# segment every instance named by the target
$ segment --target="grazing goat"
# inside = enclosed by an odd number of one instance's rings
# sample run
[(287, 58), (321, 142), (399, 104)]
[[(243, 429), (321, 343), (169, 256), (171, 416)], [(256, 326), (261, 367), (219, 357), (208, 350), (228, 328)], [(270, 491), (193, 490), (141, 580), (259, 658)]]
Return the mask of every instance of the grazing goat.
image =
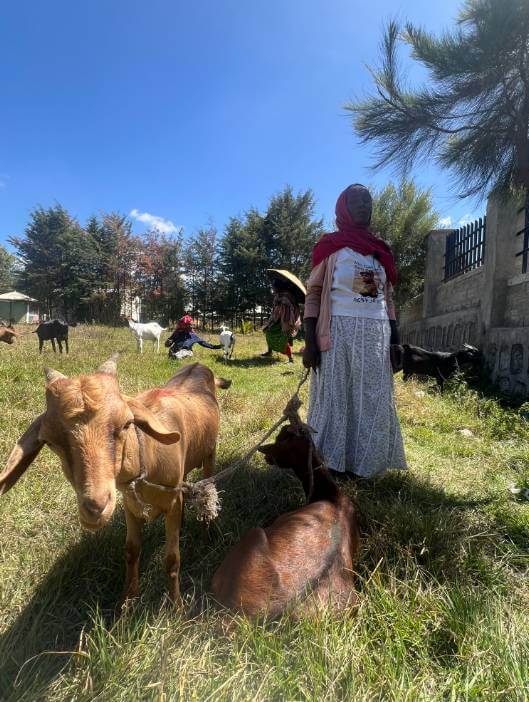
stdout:
[(166, 568), (169, 578), (170, 596), (179, 603), (179, 539), (183, 502), (182, 493), (164, 490), (162, 486), (177, 486), (192, 468), (202, 467), (207, 477), (213, 472), (219, 421), (219, 412), (215, 387), (229, 387), (230, 381), (215, 378), (211, 370), (198, 364), (184, 366), (162, 387), (147, 390), (133, 398), (120, 394), (114, 356), (92, 374), (69, 378), (54, 370), (46, 369), (46, 410), (31, 425), (17, 442), (0, 477), (0, 496), (12, 487), (46, 444), (60, 457), (65, 476), (75, 489), (81, 526), (89, 530), (97, 530), (108, 523), (116, 507), (116, 489), (122, 492), (127, 527), (125, 599), (136, 597), (139, 590), (139, 563), (142, 521), (164, 514), (166, 537)]
[(312, 605), (316, 608), (328, 605), (340, 611), (356, 602), (353, 577), (353, 563), (359, 549), (359, 536), (354, 505), (338, 487), (326, 469), (313, 457), (311, 467), (308, 463), (311, 440), (297, 434), (291, 427), (283, 427), (274, 444), (261, 447), (267, 462), (285, 468), (292, 468), (302, 483), (307, 499), (306, 506), (280, 516), (269, 528), (253, 528), (230, 551), (214, 575), (212, 582), (212, 594), (220, 604), (251, 617), (263, 615), (274, 617), (300, 604), (304, 611)]
[(7, 325), (2, 324), (0, 327), (0, 341), (9, 344), (13, 344), (15, 339), (18, 335), (15, 330), (11, 324)]
[(439, 386), (442, 391), (445, 380), (465, 366), (478, 366), (481, 360), (481, 352), (476, 348), (465, 343), (462, 349), (453, 353), (428, 351), (419, 347), (404, 344), (402, 361), (403, 381), (408, 380), (413, 374), (435, 377)]
[(226, 326), (222, 326), (219, 337), (220, 343), (223, 349), (223, 356), (224, 360), (228, 360), (232, 358), (235, 342), (235, 336), (233, 332), (229, 330)]
[(140, 323), (134, 322), (131, 317), (127, 318), (129, 327), (136, 338), (138, 352), (143, 353), (143, 340), (153, 340), (153, 350), (156, 343), (156, 351), (159, 352), (160, 344), (160, 338), (161, 334), (166, 328), (161, 327), (158, 323), (154, 322), (146, 323)]
[(66, 351), (69, 354), (68, 337), (68, 324), (59, 320), (55, 319), (44, 322), (41, 322), (37, 328), (33, 333), (36, 333), (39, 339), (39, 353), (42, 353), (44, 341), (51, 340), (53, 351), (56, 352), (55, 341), (56, 339), (58, 344), (60, 353), (62, 353), (62, 343), (64, 340)]

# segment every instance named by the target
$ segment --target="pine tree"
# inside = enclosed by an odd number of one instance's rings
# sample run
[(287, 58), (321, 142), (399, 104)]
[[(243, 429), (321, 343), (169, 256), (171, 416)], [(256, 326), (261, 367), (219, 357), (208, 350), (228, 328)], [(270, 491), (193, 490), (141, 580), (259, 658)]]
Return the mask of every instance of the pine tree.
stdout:
[(264, 243), (266, 248), (268, 263), (267, 267), (274, 268), (284, 268), (295, 274), (302, 280), (306, 280), (310, 272), (310, 255), (312, 248), (323, 232), (323, 224), (321, 219), (314, 219), (314, 210), (315, 206), (313, 192), (309, 190), (295, 194), (290, 186), (286, 186), (280, 193), (272, 197), (264, 217), (263, 228)]
[[(346, 106), (353, 112), (356, 132), (364, 142), (375, 144), (377, 149), (377, 169), (388, 164), (407, 171), (421, 159), (434, 158), (443, 166), (451, 170), (463, 196), (470, 194), (486, 194), (492, 187), (503, 191), (511, 186), (529, 188), (529, 0), (465, 0), (454, 31), (444, 33), (438, 38), (408, 23), (402, 32), (395, 21), (389, 24), (384, 37), (381, 69), (372, 71), (378, 96)], [(415, 61), (422, 65), (430, 76), (425, 87), (414, 89), (405, 84), (403, 70), (399, 65), (397, 52), (399, 41), (408, 46)]]
[(0, 293), (12, 291), (15, 286), (16, 268), (16, 259), (2, 246), (0, 246)]
[(81, 301), (86, 296), (91, 284), (93, 260), (94, 259), (91, 238), (60, 204), (47, 209), (38, 208), (31, 213), (31, 219), (22, 237), (12, 237), (9, 241), (15, 247), (24, 267), (20, 275), (20, 283), (25, 291), (44, 303), (48, 316), (53, 312), (69, 320), (76, 318)]
[(217, 233), (215, 227), (211, 225), (200, 230), (188, 241), (185, 258), (186, 266), (186, 280), (191, 299), (192, 315), (200, 317), (205, 328), (208, 317), (212, 323), (214, 311), (216, 307), (216, 298), (217, 240)]
[(229, 221), (219, 245), (219, 269), (220, 273), (218, 283), (219, 299), (224, 317), (231, 317), (231, 322), (234, 326), (249, 313), (255, 314), (256, 308), (266, 303), (269, 293), (269, 283), (265, 271), (269, 264), (269, 258), (263, 235), (263, 218), (256, 209), (251, 209), (245, 213), (243, 217), (232, 217)]
[(426, 251), (426, 236), (437, 224), (437, 214), (433, 211), (430, 191), (421, 191), (413, 182), (404, 180), (397, 187), (391, 182), (381, 190), (373, 194), (373, 212), (371, 228), (391, 245), (396, 261), (399, 278), (394, 295), (397, 306), (402, 309), (411, 299), (422, 291), (424, 279)]

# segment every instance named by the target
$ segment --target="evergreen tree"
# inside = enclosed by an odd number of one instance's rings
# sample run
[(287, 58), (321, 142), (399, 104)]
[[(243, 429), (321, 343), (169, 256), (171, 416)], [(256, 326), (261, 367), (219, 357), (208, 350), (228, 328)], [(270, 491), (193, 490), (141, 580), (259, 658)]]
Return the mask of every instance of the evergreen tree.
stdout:
[(315, 206), (313, 194), (311, 190), (295, 194), (290, 186), (286, 186), (283, 191), (271, 198), (263, 221), (263, 235), (268, 261), (267, 267), (274, 268), (283, 268), (289, 270), (295, 274), (304, 282), (310, 274), (310, 256), (312, 248), (323, 232), (323, 224), (321, 219), (314, 219), (314, 210)]
[(2, 246), (0, 246), (0, 293), (12, 291), (15, 286), (16, 268), (16, 259)]
[(219, 277), (218, 281), (219, 299), (224, 316), (231, 319), (234, 326), (248, 313), (255, 313), (256, 308), (266, 303), (269, 297), (269, 282), (264, 271), (269, 267), (269, 257), (265, 247), (265, 240), (263, 236), (263, 218), (256, 209), (251, 209), (245, 213), (243, 217), (232, 217), (229, 221), (219, 245)]
[(93, 260), (92, 240), (62, 206), (57, 205), (48, 209), (38, 208), (31, 213), (31, 219), (22, 237), (12, 237), (10, 241), (16, 249), (24, 268), (20, 275), (20, 283), (26, 292), (44, 303), (48, 314), (57, 313), (67, 319), (76, 319), (81, 299), (86, 296), (91, 284)]
[[(440, 164), (451, 169), (463, 195), (479, 193), (483, 195), (491, 188), (505, 189), (511, 186), (529, 187), (529, 8), (527, 0), (466, 0), (460, 13), (456, 29), (437, 37), (408, 23), (402, 32), (394, 21), (389, 24), (383, 40), (382, 68), (372, 71), (378, 96), (346, 106), (353, 112), (356, 131), (363, 141), (376, 144), (378, 156), (376, 167), (392, 164), (400, 169), (409, 169), (420, 158), (435, 157)], [(426, 69), (430, 79), (425, 87), (413, 89), (405, 84), (403, 71), (399, 65), (397, 54), (399, 40), (411, 49), (412, 58)]]
[(397, 306), (402, 309), (411, 299), (422, 291), (424, 279), (426, 251), (426, 236), (437, 224), (437, 214), (433, 211), (430, 191), (421, 191), (413, 182), (404, 180), (397, 186), (391, 183), (381, 190), (373, 194), (373, 212), (371, 228), (391, 245), (396, 261), (399, 278), (394, 295)]
[(200, 318), (205, 328), (208, 316), (211, 322), (217, 305), (216, 297), (217, 241), (217, 233), (215, 227), (211, 225), (200, 230), (188, 241), (185, 258), (186, 268), (186, 282), (190, 294), (192, 315)]

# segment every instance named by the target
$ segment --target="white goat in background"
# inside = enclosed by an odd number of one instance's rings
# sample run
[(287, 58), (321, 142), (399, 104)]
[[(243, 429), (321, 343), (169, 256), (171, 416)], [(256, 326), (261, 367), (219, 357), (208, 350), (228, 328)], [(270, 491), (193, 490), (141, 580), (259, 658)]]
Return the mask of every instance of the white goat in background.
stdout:
[(166, 328), (162, 328), (157, 322), (143, 323), (134, 322), (129, 316), (128, 321), (129, 327), (136, 338), (138, 352), (143, 353), (143, 340), (153, 340), (153, 350), (156, 343), (156, 351), (159, 352), (160, 344), (160, 337), (162, 332), (166, 330)]
[(233, 332), (229, 330), (227, 326), (221, 326), (221, 329), (219, 337), (220, 343), (223, 348), (223, 355), (225, 361), (231, 359), (233, 353), (235, 342), (235, 336)]

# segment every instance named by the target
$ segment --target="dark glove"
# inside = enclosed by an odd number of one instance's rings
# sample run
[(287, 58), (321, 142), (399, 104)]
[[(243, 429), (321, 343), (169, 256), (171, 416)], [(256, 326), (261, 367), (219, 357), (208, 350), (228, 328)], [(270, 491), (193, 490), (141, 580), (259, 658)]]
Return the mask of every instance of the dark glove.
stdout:
[(402, 369), (403, 359), (403, 350), (400, 344), (400, 336), (396, 320), (389, 320), (391, 329), (390, 344), (390, 359), (393, 373), (396, 373)]
[(400, 345), (400, 336), (396, 320), (389, 320), (391, 329), (390, 344), (391, 345)]
[(403, 350), (402, 346), (393, 343), (390, 347), (390, 358), (393, 374), (399, 372), (403, 367)]

